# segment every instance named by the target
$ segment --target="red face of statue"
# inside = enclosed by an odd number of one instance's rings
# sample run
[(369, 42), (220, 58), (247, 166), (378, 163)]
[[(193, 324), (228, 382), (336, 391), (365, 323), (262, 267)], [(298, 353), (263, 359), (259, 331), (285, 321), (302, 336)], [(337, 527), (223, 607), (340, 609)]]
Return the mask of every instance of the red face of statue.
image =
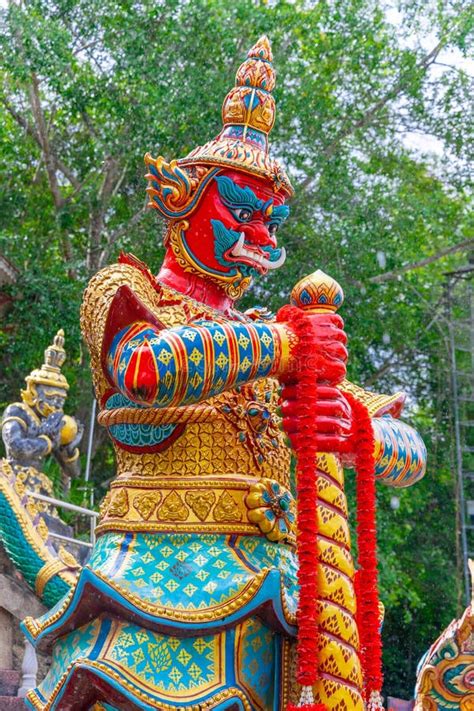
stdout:
[(186, 220), (190, 227), (180, 235), (180, 239), (183, 255), (202, 275), (215, 283), (222, 279), (227, 283), (235, 277), (236, 284), (244, 278), (248, 286), (252, 277), (263, 274), (282, 265), (285, 259), (285, 250), (277, 248), (277, 231), (289, 214), (289, 209), (284, 204), (284, 193), (274, 193), (271, 182), (229, 169), (216, 174), (206, 189), (197, 207)]

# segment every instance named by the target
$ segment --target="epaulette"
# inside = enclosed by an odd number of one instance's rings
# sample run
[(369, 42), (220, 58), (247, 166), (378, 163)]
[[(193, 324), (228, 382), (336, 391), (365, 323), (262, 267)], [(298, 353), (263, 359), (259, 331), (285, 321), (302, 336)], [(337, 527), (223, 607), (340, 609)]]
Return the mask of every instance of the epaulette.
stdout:
[(361, 387), (354, 384), (347, 380), (344, 380), (339, 387), (344, 392), (350, 393), (366, 406), (369, 413), (372, 417), (381, 416), (388, 413), (394, 417), (399, 417), (402, 411), (406, 396), (403, 392), (399, 392), (392, 395), (387, 395), (370, 392)]
[(141, 272), (153, 286), (156, 286), (156, 282), (155, 278), (149, 268), (146, 264), (131, 253), (126, 253), (121, 251), (118, 259), (118, 263), (122, 264), (126, 264), (133, 267)]
[(17, 421), (23, 428), (28, 429), (29, 421), (35, 419), (34, 415), (31, 411), (29, 407), (22, 403), (17, 402), (9, 404), (3, 413), (1, 421), (1, 428), (9, 421)]

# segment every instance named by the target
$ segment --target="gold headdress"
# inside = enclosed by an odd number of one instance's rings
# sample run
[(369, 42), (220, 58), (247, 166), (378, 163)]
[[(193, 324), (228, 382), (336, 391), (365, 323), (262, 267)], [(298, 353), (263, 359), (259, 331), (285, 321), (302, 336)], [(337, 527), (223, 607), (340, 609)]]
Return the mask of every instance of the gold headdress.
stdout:
[(272, 55), (270, 43), (265, 35), (248, 52), (246, 61), (239, 67), (236, 76), (236, 84), (226, 96), (222, 109), (223, 129), (216, 138), (196, 148), (184, 158), (166, 163), (162, 157), (154, 159), (147, 153), (144, 159), (149, 171), (146, 177), (149, 181), (148, 191), (151, 206), (159, 209), (166, 217), (175, 218), (185, 217), (193, 210), (203, 189), (215, 172), (212, 168), (229, 167), (271, 180), (276, 191), (281, 190), (292, 196), (293, 189), (286, 173), (276, 160), (272, 159), (269, 154), (268, 136), (275, 122), (275, 101), (271, 93), (275, 85), (275, 72), (272, 65)]
[(40, 369), (34, 369), (25, 379), (27, 385), (27, 389), (21, 392), (23, 400), (29, 404), (31, 399), (36, 397), (36, 393), (32, 392), (38, 384), (57, 388), (65, 391), (69, 390), (69, 386), (65, 377), (61, 372), (61, 368), (66, 358), (66, 354), (64, 348), (64, 332), (61, 328), (55, 336), (52, 344), (48, 346), (44, 352), (44, 362)]

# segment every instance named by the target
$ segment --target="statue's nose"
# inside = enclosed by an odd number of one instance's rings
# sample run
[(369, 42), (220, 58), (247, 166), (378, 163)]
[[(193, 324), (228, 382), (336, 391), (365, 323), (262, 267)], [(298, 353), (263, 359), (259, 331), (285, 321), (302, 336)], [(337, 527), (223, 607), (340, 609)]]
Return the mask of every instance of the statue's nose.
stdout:
[(274, 248), (277, 244), (276, 237), (271, 234), (263, 221), (254, 221), (249, 223), (242, 225), (240, 230), (244, 232), (247, 241), (255, 245), (262, 246), (270, 246)]

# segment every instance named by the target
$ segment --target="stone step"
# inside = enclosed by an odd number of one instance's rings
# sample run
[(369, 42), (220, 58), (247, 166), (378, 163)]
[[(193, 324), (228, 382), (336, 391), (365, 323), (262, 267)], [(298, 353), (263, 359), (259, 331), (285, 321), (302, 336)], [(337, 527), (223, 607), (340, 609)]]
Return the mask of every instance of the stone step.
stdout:
[(9, 696), (0, 696), (0, 707), (1, 711), (26, 711), (27, 707), (23, 699)]
[[(11, 670), (0, 669), (0, 698), (7, 697), (16, 697), (17, 693), (20, 683), (20, 673), (16, 671)], [(0, 704), (0, 709), (4, 709), (3, 708)]]

